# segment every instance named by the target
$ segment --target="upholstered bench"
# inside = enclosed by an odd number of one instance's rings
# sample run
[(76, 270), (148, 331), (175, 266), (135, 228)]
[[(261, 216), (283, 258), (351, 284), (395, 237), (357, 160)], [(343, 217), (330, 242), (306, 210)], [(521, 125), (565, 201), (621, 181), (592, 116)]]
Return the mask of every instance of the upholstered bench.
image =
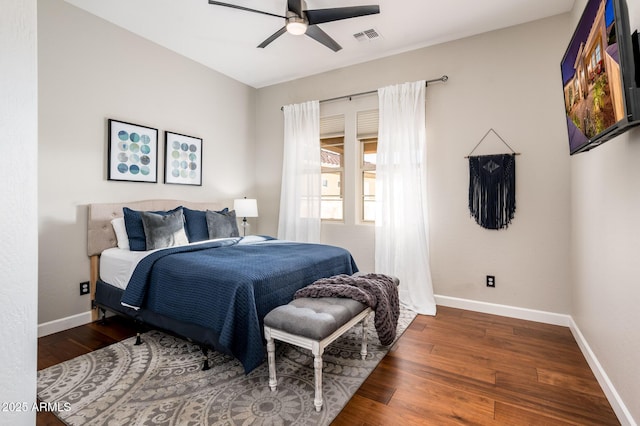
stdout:
[(323, 404), (322, 389), (322, 356), (325, 348), (357, 323), (362, 321), (362, 340), (361, 353), (362, 359), (366, 359), (367, 349), (366, 320), (372, 309), (352, 299), (331, 297), (323, 298), (298, 298), (286, 305), (277, 307), (267, 314), (264, 319), (264, 330), (267, 344), (269, 375), (269, 386), (273, 392), (277, 389), (277, 383), (275, 361), (275, 345), (274, 340), (278, 340), (311, 350), (314, 356), (315, 393), (314, 404), (316, 411), (320, 411)]

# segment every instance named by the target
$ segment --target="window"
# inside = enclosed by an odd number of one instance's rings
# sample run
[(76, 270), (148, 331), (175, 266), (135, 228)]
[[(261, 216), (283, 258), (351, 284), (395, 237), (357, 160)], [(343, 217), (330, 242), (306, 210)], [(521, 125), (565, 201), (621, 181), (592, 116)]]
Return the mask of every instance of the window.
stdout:
[(344, 173), (344, 116), (339, 116), (325, 117), (321, 118), (320, 123), (321, 138), (320, 142), (321, 148), (321, 179), (322, 183), (321, 194), (321, 219), (326, 220), (342, 221), (344, 217), (344, 197), (343, 193)]
[(321, 219), (326, 222), (339, 222), (345, 225), (353, 225), (370, 224), (375, 221), (376, 199), (376, 165), (378, 134), (378, 110), (374, 109), (377, 102), (363, 101), (359, 106), (349, 102), (347, 109), (335, 104), (324, 107), (329, 115), (320, 118), (321, 178)]
[(342, 188), (344, 168), (344, 137), (335, 138), (321, 139), (321, 170), (322, 174), (321, 209), (321, 218), (331, 220), (343, 220), (343, 188)]
[(378, 134), (378, 110), (358, 111), (357, 118), (357, 135), (360, 146), (360, 204), (359, 208), (361, 213), (360, 220), (364, 222), (371, 222), (375, 221), (376, 169), (376, 165)]

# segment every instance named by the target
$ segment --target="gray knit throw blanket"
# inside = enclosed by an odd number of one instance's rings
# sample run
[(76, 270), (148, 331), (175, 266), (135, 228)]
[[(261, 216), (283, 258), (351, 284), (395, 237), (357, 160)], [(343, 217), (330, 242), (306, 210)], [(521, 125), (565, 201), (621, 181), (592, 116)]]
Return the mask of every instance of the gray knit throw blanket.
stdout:
[(294, 299), (306, 297), (316, 298), (327, 297), (341, 297), (350, 298), (364, 304), (372, 309), (375, 313), (374, 324), (381, 344), (388, 345), (395, 341), (397, 324), (399, 315), (399, 306), (398, 289), (392, 278), (386, 275), (372, 273), (363, 275), (353, 276), (343, 274), (317, 280), (312, 284), (297, 291), (294, 295)]

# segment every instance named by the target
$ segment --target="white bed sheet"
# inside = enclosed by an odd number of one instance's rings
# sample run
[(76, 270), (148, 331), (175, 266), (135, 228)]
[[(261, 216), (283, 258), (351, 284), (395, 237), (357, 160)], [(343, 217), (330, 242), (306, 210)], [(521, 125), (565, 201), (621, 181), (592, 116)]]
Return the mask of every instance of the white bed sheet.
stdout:
[(128, 283), (135, 268), (141, 259), (148, 255), (152, 251), (134, 251), (126, 250), (115, 247), (103, 251), (100, 257), (100, 276), (101, 280), (121, 289), (126, 289)]
[[(124, 290), (127, 286), (134, 271), (139, 262), (146, 256), (158, 250), (165, 250), (164, 248), (146, 251), (132, 251), (113, 247), (103, 251), (100, 257), (100, 277), (103, 282), (110, 284)], [(265, 242), (269, 242), (268, 238), (261, 236), (250, 235), (239, 239), (237, 244), (253, 244)], [(239, 238), (222, 238), (191, 243), (187, 245), (196, 245), (218, 240), (233, 239), (237, 240)]]

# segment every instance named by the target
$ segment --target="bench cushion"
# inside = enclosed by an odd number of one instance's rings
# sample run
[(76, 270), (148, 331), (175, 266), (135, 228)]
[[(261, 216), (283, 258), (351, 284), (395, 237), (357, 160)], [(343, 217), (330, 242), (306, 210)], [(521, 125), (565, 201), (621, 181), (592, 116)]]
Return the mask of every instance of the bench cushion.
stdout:
[(265, 316), (264, 321), (265, 326), (284, 331), (296, 335), (316, 340), (324, 339), (365, 309), (365, 305), (354, 300), (345, 298), (327, 297), (323, 298), (298, 298), (286, 305), (280, 306), (274, 309)]

